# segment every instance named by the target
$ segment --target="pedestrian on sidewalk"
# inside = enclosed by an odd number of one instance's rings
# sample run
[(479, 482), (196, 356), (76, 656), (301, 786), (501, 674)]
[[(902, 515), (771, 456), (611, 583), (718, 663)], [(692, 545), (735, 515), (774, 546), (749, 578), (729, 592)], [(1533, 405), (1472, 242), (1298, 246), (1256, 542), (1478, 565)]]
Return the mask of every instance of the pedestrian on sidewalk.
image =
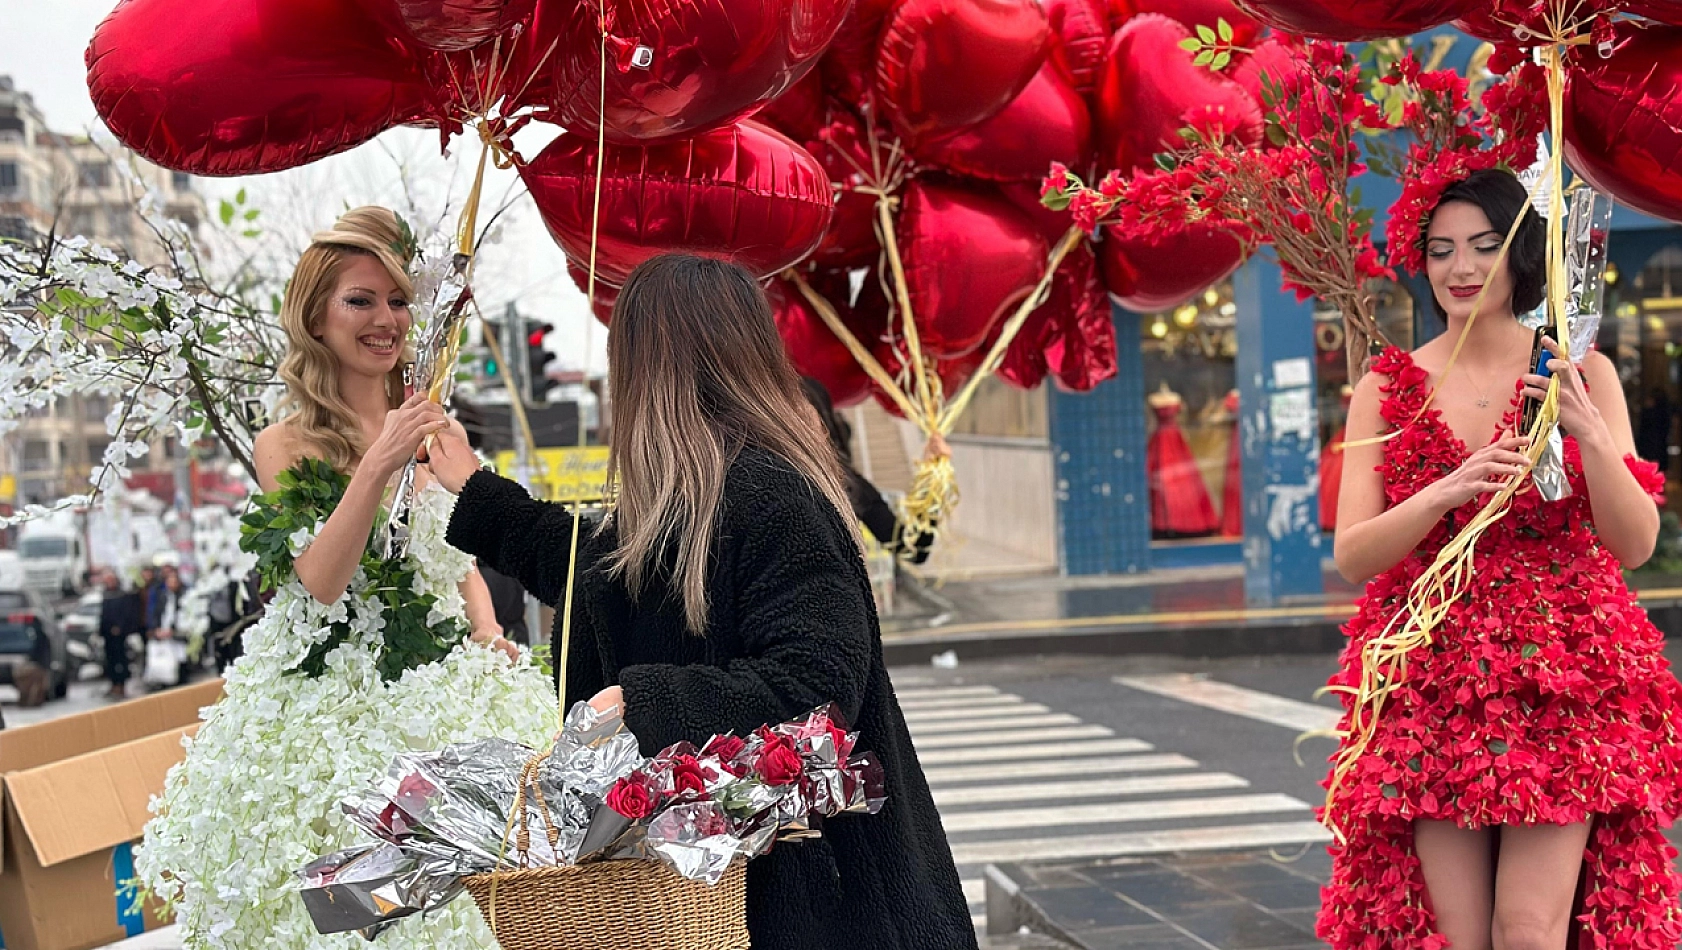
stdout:
[[(802, 392), (815, 411), (842, 466), (846, 490), (853, 514), (870, 532), (872, 537), (897, 558), (913, 565), (926, 563), (935, 539), (933, 533), (924, 533), (914, 539), (904, 538), (903, 526), (879, 489), (856, 470), (852, 457), (851, 427), (840, 417), (827, 390), (821, 382), (810, 377), (801, 377)], [(951, 455), (943, 437), (937, 433), (930, 437), (926, 451), (931, 455)]]
[[(1335, 948), (1452, 946), (1455, 950), (1551, 950), (1567, 947), (1675, 947), (1682, 933), (1674, 855), (1662, 832), (1682, 810), (1682, 689), (1663, 655), (1664, 638), (1637, 604), (1621, 573), (1642, 564), (1654, 550), (1665, 479), (1653, 462), (1639, 460), (1616, 367), (1592, 350), (1576, 366), (1547, 340), (1544, 364), (1557, 380), (1569, 496), (1552, 502), (1527, 482), (1477, 542), (1475, 559), (1428, 643), (1407, 653), (1404, 675), (1387, 677), (1382, 708), (1366, 705), (1355, 730), (1348, 715), (1325, 815), (1340, 834), (1319, 919), (1319, 934)], [(1506, 171), (1484, 171), (1446, 187), (1417, 247), (1448, 331), (1412, 353), (1391, 347), (1375, 358), (1351, 402), (1335, 547), (1338, 570), (1352, 582), (1368, 581), (1333, 688), (1345, 695), (1375, 686), (1367, 648), (1396, 633), (1415, 582), (1510, 478), (1528, 478), (1527, 437), (1518, 431), (1525, 401), (1543, 399), (1548, 383), (1532, 364), (1533, 333), (1514, 317), (1539, 306), (1545, 295), (1544, 227), (1524, 187)], [(1363, 749), (1363, 724), (1375, 723)]]
[[(804, 400), (763, 293), (749, 273), (730, 263), (684, 255), (662, 255), (637, 267), (617, 297), (608, 342), (614, 420), (609, 478), (619, 489), (603, 527), (580, 537), (567, 695), (590, 698), (596, 708), (619, 707), (645, 753), (788, 720), (832, 701), (884, 766), (888, 804), (879, 815), (832, 818), (816, 840), (781, 845), (747, 865), (747, 920), (754, 947), (770, 950), (974, 950), (976, 935), (941, 824), (886, 671), (871, 590), (839, 462)], [(564, 596), (574, 524), (568, 507), (533, 500), (519, 485), (480, 468), (463, 438), (442, 432), (429, 460), (439, 483), (458, 495), (447, 538), (551, 604)]]
[(99, 629), (103, 645), (104, 672), (108, 683), (106, 698), (121, 699), (126, 697), (126, 685), (131, 677), (128, 637), (144, 633), (144, 622), (140, 592), (123, 590), (118, 574), (109, 569), (101, 569), (99, 581), (103, 590), (99, 621)]

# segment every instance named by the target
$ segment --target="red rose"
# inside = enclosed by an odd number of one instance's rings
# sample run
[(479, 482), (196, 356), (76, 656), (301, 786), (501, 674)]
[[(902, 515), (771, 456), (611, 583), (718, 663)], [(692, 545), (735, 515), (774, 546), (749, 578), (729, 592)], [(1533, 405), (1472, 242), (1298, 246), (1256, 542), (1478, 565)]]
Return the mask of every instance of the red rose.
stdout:
[(783, 786), (795, 783), (803, 774), (803, 763), (790, 738), (776, 734), (765, 743), (754, 770), (766, 784), (773, 786)]
[(682, 795), (686, 792), (693, 792), (695, 797), (703, 800), (708, 798), (706, 783), (706, 772), (694, 756), (681, 755), (673, 758), (670, 764), (671, 785), (673, 797)]
[(726, 734), (713, 737), (703, 750), (703, 754), (716, 757), (722, 762), (729, 762), (739, 755), (746, 744), (744, 740), (733, 735)]
[(652, 814), (654, 810), (654, 798), (647, 784), (646, 776), (639, 772), (624, 777), (617, 781), (606, 798), (606, 804), (617, 813), (632, 820), (640, 820)]

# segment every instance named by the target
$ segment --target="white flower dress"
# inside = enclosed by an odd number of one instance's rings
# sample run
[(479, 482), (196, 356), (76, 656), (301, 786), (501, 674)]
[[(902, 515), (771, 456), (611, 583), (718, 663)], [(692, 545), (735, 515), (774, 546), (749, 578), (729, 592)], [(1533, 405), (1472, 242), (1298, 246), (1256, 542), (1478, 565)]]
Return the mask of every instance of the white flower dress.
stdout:
[[(171, 770), (135, 859), (138, 875), (148, 892), (173, 904), (187, 950), (345, 950), (365, 944), (356, 934), (317, 935), (298, 892), (296, 870), (321, 854), (367, 841), (339, 814), (338, 801), (383, 774), (395, 754), (495, 735), (537, 746), (554, 730), (556, 700), (551, 680), (526, 657), (514, 663), (498, 651), (471, 643), (459, 643), (443, 660), (413, 668), (388, 683), (376, 669), (382, 642), (382, 605), (368, 593), (368, 576), (360, 568), (344, 597), (330, 607), (319, 604), (295, 577), (281, 585), (263, 617), (245, 633), (246, 654), (227, 671), (225, 698), (208, 709), (196, 737), (185, 740), (186, 758)], [(435, 484), (422, 491), (411, 514), (409, 557), (419, 591), (436, 597), (429, 625), (465, 617), (458, 586), (473, 562), (443, 540), (455, 498)], [(441, 911), (408, 918), (378, 939), (387, 947), (462, 950), (497, 947), (471, 900), (463, 896)], [(313, 677), (294, 670), (334, 623), (348, 623), (352, 635), (326, 655), (326, 672)], [(314, 534), (307, 529), (291, 540), (294, 557)]]

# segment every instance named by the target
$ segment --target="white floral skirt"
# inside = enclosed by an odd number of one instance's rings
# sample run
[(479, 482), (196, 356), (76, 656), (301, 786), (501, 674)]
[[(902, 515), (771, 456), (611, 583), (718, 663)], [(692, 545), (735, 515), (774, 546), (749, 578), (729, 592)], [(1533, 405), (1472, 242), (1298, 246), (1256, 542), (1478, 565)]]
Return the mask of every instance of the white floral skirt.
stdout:
[[(173, 904), (187, 950), (297, 950), (353, 947), (362, 943), (356, 936), (316, 934), (298, 892), (296, 870), (318, 855), (365, 841), (338, 811), (339, 800), (384, 773), (395, 754), (493, 735), (539, 745), (554, 731), (555, 697), (550, 679), (524, 659), (515, 665), (493, 650), (465, 643), (441, 662), (409, 671), (397, 682), (383, 683), (374, 668), (374, 651), (352, 643), (331, 654), (327, 673), (316, 678), (282, 672), (285, 665), (262, 653), (242, 659), (229, 670), (225, 698), (210, 709), (183, 762), (172, 769), (135, 861), (144, 888)], [(389, 947), (465, 949), (497, 946), (470, 900), (464, 896), (441, 912), (409, 918), (379, 939)], [(282, 623), (279, 610), (263, 619)]]

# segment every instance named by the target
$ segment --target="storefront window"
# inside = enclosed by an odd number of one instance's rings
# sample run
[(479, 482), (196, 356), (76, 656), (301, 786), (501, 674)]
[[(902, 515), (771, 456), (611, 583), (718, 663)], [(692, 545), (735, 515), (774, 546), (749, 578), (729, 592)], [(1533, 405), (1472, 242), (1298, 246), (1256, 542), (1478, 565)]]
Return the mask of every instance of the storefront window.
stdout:
[(1682, 512), (1682, 497), (1677, 484), (1678, 459), (1677, 420), (1682, 408), (1678, 361), (1682, 354), (1682, 280), (1682, 246), (1674, 246), (1658, 253), (1638, 275), (1609, 273), (1607, 315), (1603, 320), (1597, 347), (1615, 362), (1628, 403), (1639, 457), (1660, 463), (1669, 479), (1667, 509)]
[(1143, 362), (1151, 431), (1147, 448), (1147, 468), (1152, 487), (1152, 535), (1159, 541), (1242, 536), (1242, 496), (1234, 435), (1238, 419), (1235, 370), (1237, 305), (1233, 300), (1230, 280), (1207, 289), (1202, 295), (1172, 311), (1146, 316), (1141, 320)]

